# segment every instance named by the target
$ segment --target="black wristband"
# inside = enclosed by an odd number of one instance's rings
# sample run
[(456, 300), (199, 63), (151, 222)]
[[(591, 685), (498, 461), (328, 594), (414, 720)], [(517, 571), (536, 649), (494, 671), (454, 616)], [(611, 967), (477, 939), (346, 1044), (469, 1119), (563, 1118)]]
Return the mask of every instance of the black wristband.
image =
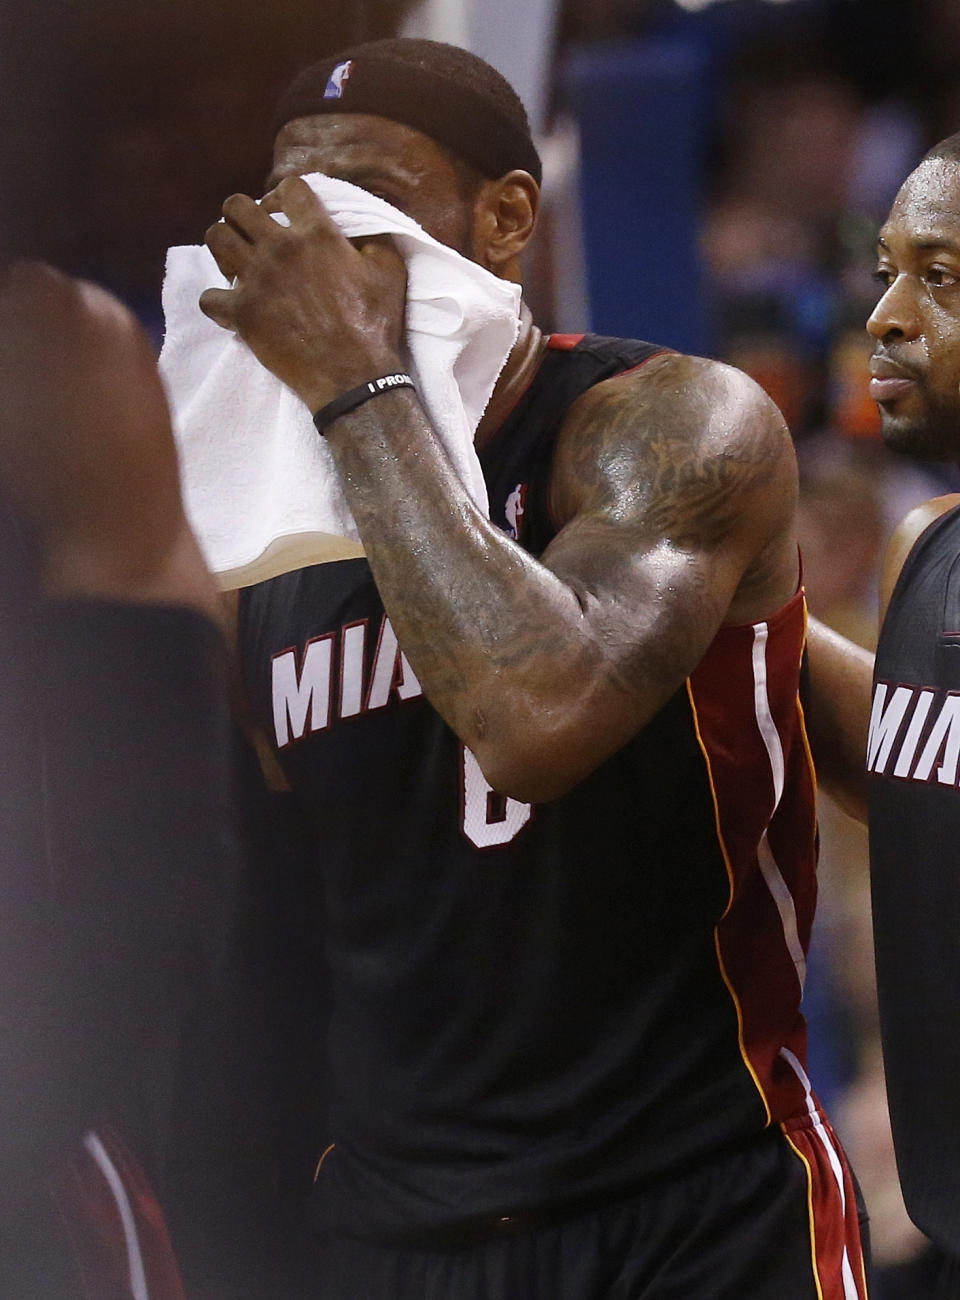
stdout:
[(408, 373), (398, 372), (376, 378), (348, 391), (324, 406), (313, 415), (313, 422), (318, 432), (323, 434), (326, 428), (335, 420), (359, 406), (372, 397), (404, 387), (415, 388), (414, 381)]

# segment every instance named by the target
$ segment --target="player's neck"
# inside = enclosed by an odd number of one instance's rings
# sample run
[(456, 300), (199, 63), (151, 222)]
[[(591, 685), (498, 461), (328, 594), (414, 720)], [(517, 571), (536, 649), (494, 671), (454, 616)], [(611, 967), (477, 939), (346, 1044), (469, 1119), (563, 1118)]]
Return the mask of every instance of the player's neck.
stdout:
[(528, 308), (522, 302), (518, 336), (497, 382), (489, 403), (478, 426), (475, 438), (475, 446), (479, 449), (490, 440), (531, 381), (539, 365), (547, 344), (546, 338), (534, 323)]

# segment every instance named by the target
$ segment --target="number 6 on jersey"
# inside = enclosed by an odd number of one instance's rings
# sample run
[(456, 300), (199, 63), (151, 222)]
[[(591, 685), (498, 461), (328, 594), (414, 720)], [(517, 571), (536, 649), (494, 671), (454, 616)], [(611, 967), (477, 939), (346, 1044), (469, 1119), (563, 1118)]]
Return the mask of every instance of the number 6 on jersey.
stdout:
[(460, 785), (462, 816), (461, 827), (467, 839), (478, 848), (485, 849), (507, 844), (522, 830), (532, 816), (532, 806), (496, 792), (487, 782), (475, 757), (469, 749), (461, 746), (461, 774)]

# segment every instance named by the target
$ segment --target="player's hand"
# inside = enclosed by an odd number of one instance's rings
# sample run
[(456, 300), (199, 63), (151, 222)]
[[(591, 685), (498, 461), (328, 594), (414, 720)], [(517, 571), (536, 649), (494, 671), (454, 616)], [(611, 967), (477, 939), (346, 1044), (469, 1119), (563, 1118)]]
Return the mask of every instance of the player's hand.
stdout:
[(50, 594), (189, 603), (213, 613), (217, 595), (184, 516), (170, 418), (151, 343), (130, 313), (104, 289), (68, 277), (41, 263), (19, 262), (0, 275), (0, 492), (22, 519), (35, 540), (45, 588)]
[[(264, 366), (294, 390), (313, 411), (366, 380), (404, 368), (401, 359), (406, 283), (405, 264), (386, 235), (352, 243), (345, 238), (307, 184), (298, 177), (284, 179), (260, 204), (243, 195), (234, 195), (223, 204), (223, 220), (207, 230), (206, 241), (224, 275), (235, 283), (232, 289), (207, 289), (200, 298), (201, 309), (218, 324), (239, 334)], [(282, 226), (269, 214), (282, 211), (289, 217), (290, 227)]]

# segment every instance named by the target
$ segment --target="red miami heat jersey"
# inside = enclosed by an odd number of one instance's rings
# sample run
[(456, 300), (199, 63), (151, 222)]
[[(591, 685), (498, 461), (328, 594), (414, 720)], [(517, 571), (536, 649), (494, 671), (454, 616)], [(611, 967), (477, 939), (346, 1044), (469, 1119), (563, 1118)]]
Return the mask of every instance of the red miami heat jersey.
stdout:
[[(351, 1234), (400, 1235), (525, 1211), (547, 1212), (644, 1185), (697, 1164), (813, 1107), (804, 1071), (805, 1029), (799, 1009), (815, 895), (816, 840), (814, 783), (798, 691), (806, 623), (801, 593), (762, 624), (722, 629), (695, 672), (645, 729), (565, 796), (533, 807), (490, 790), (476, 762), (426, 701), (384, 611), (365, 560), (310, 567), (248, 589), (240, 605), (245, 680), (289, 780), (315, 825), (334, 1000), (329, 1042), (331, 1150), (316, 1183), (322, 1220)], [(642, 364), (662, 349), (633, 340), (555, 336), (533, 382), (481, 456), (494, 522), (538, 555), (554, 535), (545, 495), (556, 436), (570, 404), (591, 385)]]

